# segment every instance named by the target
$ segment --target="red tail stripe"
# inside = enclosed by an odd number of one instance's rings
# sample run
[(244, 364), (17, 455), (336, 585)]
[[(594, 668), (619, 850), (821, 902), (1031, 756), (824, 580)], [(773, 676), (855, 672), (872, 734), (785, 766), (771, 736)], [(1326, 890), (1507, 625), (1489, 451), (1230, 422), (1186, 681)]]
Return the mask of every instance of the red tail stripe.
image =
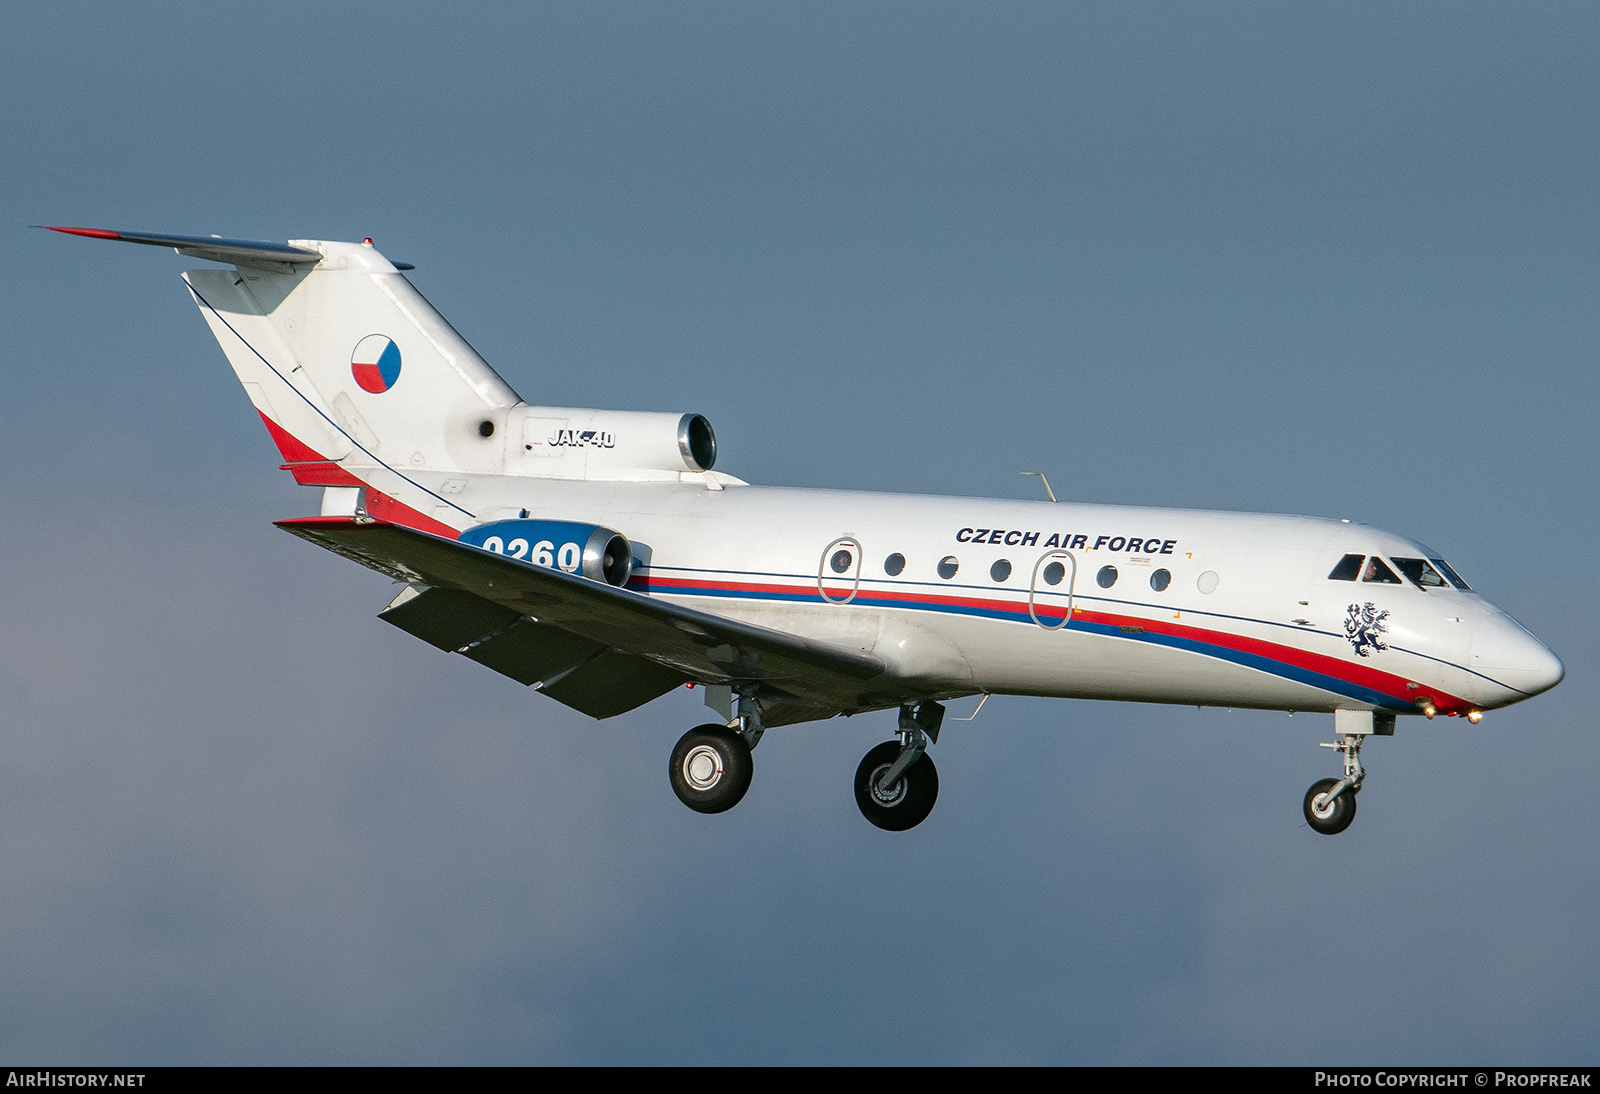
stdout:
[(258, 410), (261, 418), (274, 442), (287, 463), (329, 462), (326, 457), (310, 448)]
[(459, 538), (459, 530), (418, 511), (371, 486), (334, 462), (309, 447), (258, 410), (261, 418), (275, 444), (286, 461), (285, 468), (291, 471), (298, 483), (331, 486), (366, 486), (366, 511), (375, 518), (452, 539)]

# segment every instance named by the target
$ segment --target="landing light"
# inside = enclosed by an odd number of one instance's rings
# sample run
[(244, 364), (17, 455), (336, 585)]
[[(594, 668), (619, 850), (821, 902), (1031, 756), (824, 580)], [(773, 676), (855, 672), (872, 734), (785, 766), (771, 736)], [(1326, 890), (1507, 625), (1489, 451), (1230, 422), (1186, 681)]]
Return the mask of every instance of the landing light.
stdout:
[(1430, 699), (1420, 699), (1416, 701), (1423, 714), (1430, 720), (1434, 718), (1437, 713), (1437, 709)]
[(1473, 724), (1478, 724), (1483, 719), (1483, 712), (1479, 710), (1470, 710), (1466, 716), (1469, 722)]

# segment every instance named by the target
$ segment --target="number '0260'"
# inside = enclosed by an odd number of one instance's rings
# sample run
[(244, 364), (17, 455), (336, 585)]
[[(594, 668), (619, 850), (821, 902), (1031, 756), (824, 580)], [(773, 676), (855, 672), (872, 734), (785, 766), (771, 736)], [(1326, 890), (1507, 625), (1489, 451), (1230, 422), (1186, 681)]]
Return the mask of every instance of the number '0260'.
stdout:
[(574, 542), (565, 542), (557, 549), (553, 541), (541, 540), (531, 546), (525, 538), (514, 538), (507, 542), (498, 536), (488, 536), (482, 545), (484, 550), (522, 560), (529, 560), (540, 566), (548, 567), (557, 566), (564, 571), (571, 572), (577, 570), (581, 559), (581, 546)]

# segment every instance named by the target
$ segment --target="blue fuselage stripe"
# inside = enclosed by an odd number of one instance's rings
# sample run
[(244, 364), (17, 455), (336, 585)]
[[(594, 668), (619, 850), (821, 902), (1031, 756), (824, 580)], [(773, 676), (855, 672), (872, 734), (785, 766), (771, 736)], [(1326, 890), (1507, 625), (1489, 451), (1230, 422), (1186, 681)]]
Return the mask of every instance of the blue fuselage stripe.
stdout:
[[(1416, 708), (1404, 699), (1341, 678), (1228, 646), (1160, 632), (1130, 631), (1117, 624), (1090, 622), (1074, 618), (1069, 627), (1076, 632), (1132, 641), (1140, 641), (1223, 660), (1393, 711), (1412, 711)], [(862, 606), (933, 612), (1036, 625), (1025, 603), (1012, 610), (921, 599), (900, 599), (877, 593), (857, 600)], [(808, 590), (786, 591), (720, 588), (713, 585), (687, 585), (687, 579), (676, 578), (672, 581), (685, 583), (655, 589), (661, 595), (804, 603), (824, 603), (819, 594)]]

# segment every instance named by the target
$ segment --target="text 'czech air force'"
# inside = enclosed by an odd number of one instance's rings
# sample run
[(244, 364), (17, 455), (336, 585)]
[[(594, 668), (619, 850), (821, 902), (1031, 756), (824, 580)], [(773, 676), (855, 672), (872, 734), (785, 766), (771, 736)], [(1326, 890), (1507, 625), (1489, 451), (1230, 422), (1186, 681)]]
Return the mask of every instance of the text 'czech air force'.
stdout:
[(1131, 537), (1119, 535), (1095, 535), (1064, 533), (1053, 533), (1041, 543), (1042, 531), (1032, 531), (963, 527), (956, 532), (955, 539), (960, 543), (1052, 548), (1075, 550), (1104, 550), (1112, 552), (1151, 555), (1174, 555), (1177, 540), (1157, 537)]

